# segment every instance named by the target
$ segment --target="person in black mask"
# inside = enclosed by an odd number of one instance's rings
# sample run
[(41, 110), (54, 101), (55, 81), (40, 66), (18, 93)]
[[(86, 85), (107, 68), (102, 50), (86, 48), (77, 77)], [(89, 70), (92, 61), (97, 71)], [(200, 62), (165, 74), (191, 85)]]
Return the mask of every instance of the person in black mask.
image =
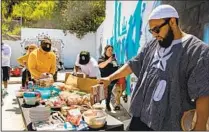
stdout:
[[(113, 47), (111, 45), (107, 45), (105, 48), (104, 54), (101, 58), (100, 57), (98, 62), (101, 73), (101, 77), (106, 77), (110, 75), (115, 72), (118, 68), (117, 62), (115, 56), (115, 54), (113, 54)], [(113, 81), (112, 81), (110, 85), (108, 87), (108, 95), (106, 101), (106, 109), (109, 111), (111, 111), (110, 102), (111, 98), (112, 90), (117, 81), (117, 80)]]
[(51, 41), (48, 39), (44, 39), (46, 40), (41, 41), (41, 48), (46, 52), (50, 52), (51, 50)]
[(28, 61), (28, 68), (32, 76), (32, 78), (36, 80), (37, 79), (46, 78), (51, 76), (51, 77), (55, 74), (56, 68), (56, 57), (55, 53), (51, 52), (51, 40), (47, 39), (45, 39), (41, 41), (40, 48), (37, 49), (30, 53)]

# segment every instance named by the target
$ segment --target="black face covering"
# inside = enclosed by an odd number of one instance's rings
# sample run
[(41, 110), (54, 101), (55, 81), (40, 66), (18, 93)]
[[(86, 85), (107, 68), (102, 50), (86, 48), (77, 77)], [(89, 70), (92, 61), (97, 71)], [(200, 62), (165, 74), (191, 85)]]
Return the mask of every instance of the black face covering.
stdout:
[(158, 41), (160, 46), (164, 48), (168, 48), (171, 44), (174, 38), (173, 32), (172, 31), (170, 27), (168, 33), (166, 36), (163, 40), (160, 40)]
[(51, 50), (51, 44), (43, 44), (42, 46), (41, 44), (41, 48), (46, 52), (50, 52)]

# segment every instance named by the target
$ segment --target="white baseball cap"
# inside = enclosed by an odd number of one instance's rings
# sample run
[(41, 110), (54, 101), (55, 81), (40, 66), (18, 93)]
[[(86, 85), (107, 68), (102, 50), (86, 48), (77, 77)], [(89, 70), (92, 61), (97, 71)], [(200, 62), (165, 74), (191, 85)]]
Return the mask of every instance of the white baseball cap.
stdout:
[(157, 7), (151, 12), (150, 16), (149, 14), (149, 19), (147, 20), (156, 19), (169, 18), (173, 17), (175, 18), (179, 18), (178, 12), (177, 12), (175, 8), (170, 5), (161, 5)]

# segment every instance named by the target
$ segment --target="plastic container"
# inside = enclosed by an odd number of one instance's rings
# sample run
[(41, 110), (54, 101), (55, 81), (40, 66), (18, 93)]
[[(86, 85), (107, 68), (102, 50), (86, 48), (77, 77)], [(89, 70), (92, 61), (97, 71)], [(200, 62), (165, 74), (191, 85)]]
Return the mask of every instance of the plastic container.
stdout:
[(24, 100), (25, 98), (25, 103), (28, 105), (35, 105), (37, 101), (36, 93), (34, 92), (26, 92), (23, 94)]
[(86, 123), (87, 123), (90, 128), (92, 128), (96, 129), (101, 128), (105, 125), (106, 121), (107, 114), (102, 110), (87, 110), (89, 111), (85, 111), (83, 114), (84, 119)]
[(25, 101), (26, 104), (29, 105), (35, 105), (37, 101), (36, 97), (24, 97)]
[(52, 86), (48, 88), (38, 88), (34, 91), (36, 91), (41, 93), (41, 98), (44, 99), (48, 99), (53, 96), (58, 96), (60, 91), (59, 89)]
[(34, 91), (40, 92), (41, 94), (41, 98), (44, 99), (49, 99), (51, 96), (51, 92), (50, 88), (38, 88)]

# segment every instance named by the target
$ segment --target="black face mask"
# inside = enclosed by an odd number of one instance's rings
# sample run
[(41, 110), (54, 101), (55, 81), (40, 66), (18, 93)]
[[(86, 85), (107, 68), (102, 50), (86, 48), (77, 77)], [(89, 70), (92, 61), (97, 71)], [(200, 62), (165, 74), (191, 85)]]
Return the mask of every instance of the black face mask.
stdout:
[(47, 45), (41, 45), (41, 48), (46, 52), (50, 52), (51, 50), (51, 45), (49, 44), (45, 44)]
[(163, 40), (160, 40), (158, 41), (160, 46), (164, 48), (168, 48), (171, 44), (174, 38), (173, 32), (172, 31), (170, 27), (167, 35)]

